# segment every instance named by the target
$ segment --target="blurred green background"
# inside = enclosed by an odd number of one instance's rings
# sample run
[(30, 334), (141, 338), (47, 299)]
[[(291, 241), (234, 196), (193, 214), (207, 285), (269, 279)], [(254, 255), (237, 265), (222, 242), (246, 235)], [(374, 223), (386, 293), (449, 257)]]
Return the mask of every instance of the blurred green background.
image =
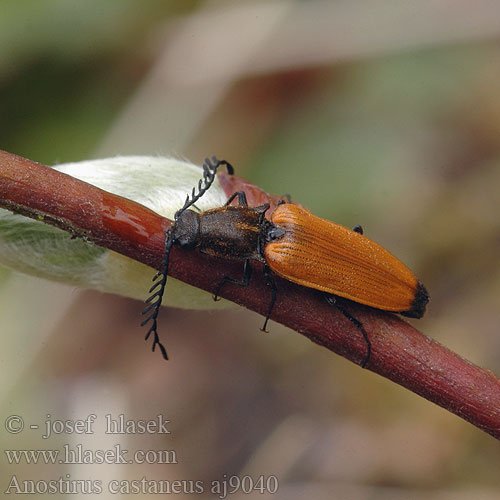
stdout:
[[(212, 153), (233, 163), (239, 174), (275, 194), (287, 193), (316, 214), (349, 227), (361, 223), (367, 235), (386, 247), (412, 268), (432, 293), (428, 315), (414, 326), (475, 363), (500, 373), (499, 299), (500, 295), (500, 6), (492, 1), (463, 2), (339, 1), (123, 1), (3, 0), (0, 5), (0, 148), (49, 165), (117, 154), (164, 154), (184, 157), (198, 163)], [(139, 302), (35, 279), (0, 268), (1, 390), (2, 422), (12, 413), (24, 417), (27, 426), (21, 434), (0, 433), (3, 449), (57, 449), (66, 444), (93, 449), (111, 449), (118, 443), (128, 450), (176, 450), (178, 464), (92, 465), (9, 465), (2, 455), (2, 492), (14, 474), (20, 479), (101, 479), (104, 485), (113, 479), (216, 480), (224, 475), (277, 476), (281, 486), (273, 498), (498, 499), (500, 450), (496, 440), (438, 407), (273, 323), (267, 336), (259, 332), (262, 318), (245, 310), (217, 313), (164, 310), (161, 327), (171, 358), (167, 365), (144, 344)], [(58, 435), (45, 440), (28, 426), (51, 419), (83, 419), (93, 412), (101, 423), (108, 412), (131, 419), (154, 419), (159, 413), (171, 420), (171, 435), (106, 436), (98, 426), (94, 435)], [(268, 498), (239, 492), (230, 498)], [(196, 498), (212, 498), (208, 491)]]

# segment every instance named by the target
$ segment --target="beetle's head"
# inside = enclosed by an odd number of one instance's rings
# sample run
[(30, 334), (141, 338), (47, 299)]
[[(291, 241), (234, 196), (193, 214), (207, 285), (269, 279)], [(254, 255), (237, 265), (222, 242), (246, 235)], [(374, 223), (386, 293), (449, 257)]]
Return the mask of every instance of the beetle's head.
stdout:
[(191, 210), (184, 210), (177, 218), (172, 233), (172, 237), (175, 243), (176, 243), (183, 248), (190, 249), (197, 246), (199, 239), (199, 227), (200, 221), (199, 214)]

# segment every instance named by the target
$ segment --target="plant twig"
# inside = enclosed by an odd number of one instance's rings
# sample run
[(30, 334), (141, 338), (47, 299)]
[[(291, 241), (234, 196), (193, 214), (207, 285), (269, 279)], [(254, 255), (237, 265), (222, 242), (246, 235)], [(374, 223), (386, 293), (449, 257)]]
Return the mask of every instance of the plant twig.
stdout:
[[(171, 222), (137, 203), (112, 194), (52, 169), (10, 153), (0, 151), (0, 206), (15, 212), (42, 220), (155, 268), (160, 264), (164, 248), (164, 233)], [(500, 381), (496, 375), (469, 362), (418, 331), (397, 316), (343, 300), (342, 306), (362, 322), (371, 340), (372, 354), (367, 368), (405, 387), (452, 412), (500, 440)], [(276, 277), (278, 299), (271, 318), (306, 336), (311, 340), (358, 364), (366, 355), (366, 344), (358, 329), (338, 311), (327, 303), (321, 293)], [(176, 247), (172, 251), (170, 262), (171, 276), (212, 293), (223, 276), (240, 276), (242, 271), (241, 263), (218, 259), (214, 266), (214, 259), (197, 251), (184, 251)], [(250, 285), (244, 288), (227, 286), (222, 289), (222, 296), (261, 314), (267, 313), (270, 293), (261, 272), (254, 272)], [(257, 187), (237, 177), (219, 174), (221, 184), (228, 195), (239, 189), (245, 191), (250, 205), (257, 205), (266, 202), (276, 203), (277, 198), (268, 195)]]

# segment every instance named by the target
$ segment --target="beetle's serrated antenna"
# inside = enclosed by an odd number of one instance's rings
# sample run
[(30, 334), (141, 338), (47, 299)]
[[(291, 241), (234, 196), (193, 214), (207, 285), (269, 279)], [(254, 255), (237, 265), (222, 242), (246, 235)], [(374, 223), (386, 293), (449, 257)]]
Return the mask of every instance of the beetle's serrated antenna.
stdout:
[(153, 285), (148, 292), (153, 294), (145, 301), (147, 305), (142, 314), (147, 316), (145, 320), (140, 324), (143, 326), (149, 322), (152, 322), (145, 337), (147, 341), (152, 333), (154, 337), (152, 348), (153, 352), (158, 344), (164, 359), (168, 359), (166, 349), (160, 341), (157, 329), (157, 319), (161, 305), (168, 275), (169, 255), (174, 242), (172, 235), (172, 226), (166, 231), (165, 248), (165, 252), (157, 272), (153, 279)]
[(148, 316), (140, 325), (143, 326), (150, 322), (152, 322), (144, 339), (147, 340), (153, 334), (153, 341), (152, 350), (154, 351), (158, 344), (164, 359), (168, 359), (166, 349), (160, 341), (157, 329), (157, 319), (165, 290), (168, 273), (169, 259), (170, 250), (175, 242), (173, 231), (176, 223), (181, 214), (190, 207), (194, 205), (205, 193), (210, 188), (214, 181), (217, 169), (220, 165), (225, 165), (230, 176), (235, 172), (233, 168), (226, 160), (219, 161), (214, 155), (211, 160), (207, 158), (203, 164), (203, 176), (197, 184), (198, 194), (196, 194), (196, 187), (192, 189), (191, 196), (187, 196), (183, 207), (176, 212), (174, 218), (174, 222), (166, 232), (165, 237), (165, 252), (156, 274), (153, 279), (153, 286), (149, 289), (150, 297), (145, 301), (147, 305), (141, 314)]
[(226, 166), (229, 174), (233, 174), (234, 170), (232, 166), (225, 160), (219, 160), (214, 156), (210, 159), (206, 158), (202, 166), (203, 170), (203, 177), (199, 181), (197, 186), (198, 192), (196, 195), (196, 187), (192, 189), (191, 198), (188, 196), (182, 208), (177, 211), (174, 217), (174, 221), (178, 219), (181, 213), (193, 205), (203, 196), (213, 183), (215, 179), (217, 169), (222, 165)]

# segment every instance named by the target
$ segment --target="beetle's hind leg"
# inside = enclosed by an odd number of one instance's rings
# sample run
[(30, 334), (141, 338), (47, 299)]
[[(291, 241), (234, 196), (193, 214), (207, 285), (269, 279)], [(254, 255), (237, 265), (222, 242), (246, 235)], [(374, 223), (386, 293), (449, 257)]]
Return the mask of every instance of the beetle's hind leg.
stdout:
[(361, 322), (355, 318), (346, 310), (341, 306), (338, 303), (335, 296), (329, 294), (324, 296), (328, 303), (334, 306), (350, 321), (360, 330), (365, 340), (367, 348), (367, 352), (365, 357), (360, 366), (363, 368), (365, 368), (370, 359), (371, 355), (371, 343), (369, 339), (368, 335)]
[(260, 331), (267, 332), (266, 327), (276, 301), (277, 287), (273, 279), (272, 278), (270, 268), (265, 264), (263, 272), (267, 283), (271, 288), (272, 295), (271, 300), (268, 311), (266, 315), (265, 321)]
[(252, 268), (248, 259), (244, 261), (243, 272), (243, 276), (241, 281), (236, 280), (233, 278), (226, 276), (221, 280), (216, 289), (214, 295), (214, 301), (220, 300), (219, 294), (220, 290), (225, 283), (230, 283), (242, 287), (248, 286), (251, 278)]

